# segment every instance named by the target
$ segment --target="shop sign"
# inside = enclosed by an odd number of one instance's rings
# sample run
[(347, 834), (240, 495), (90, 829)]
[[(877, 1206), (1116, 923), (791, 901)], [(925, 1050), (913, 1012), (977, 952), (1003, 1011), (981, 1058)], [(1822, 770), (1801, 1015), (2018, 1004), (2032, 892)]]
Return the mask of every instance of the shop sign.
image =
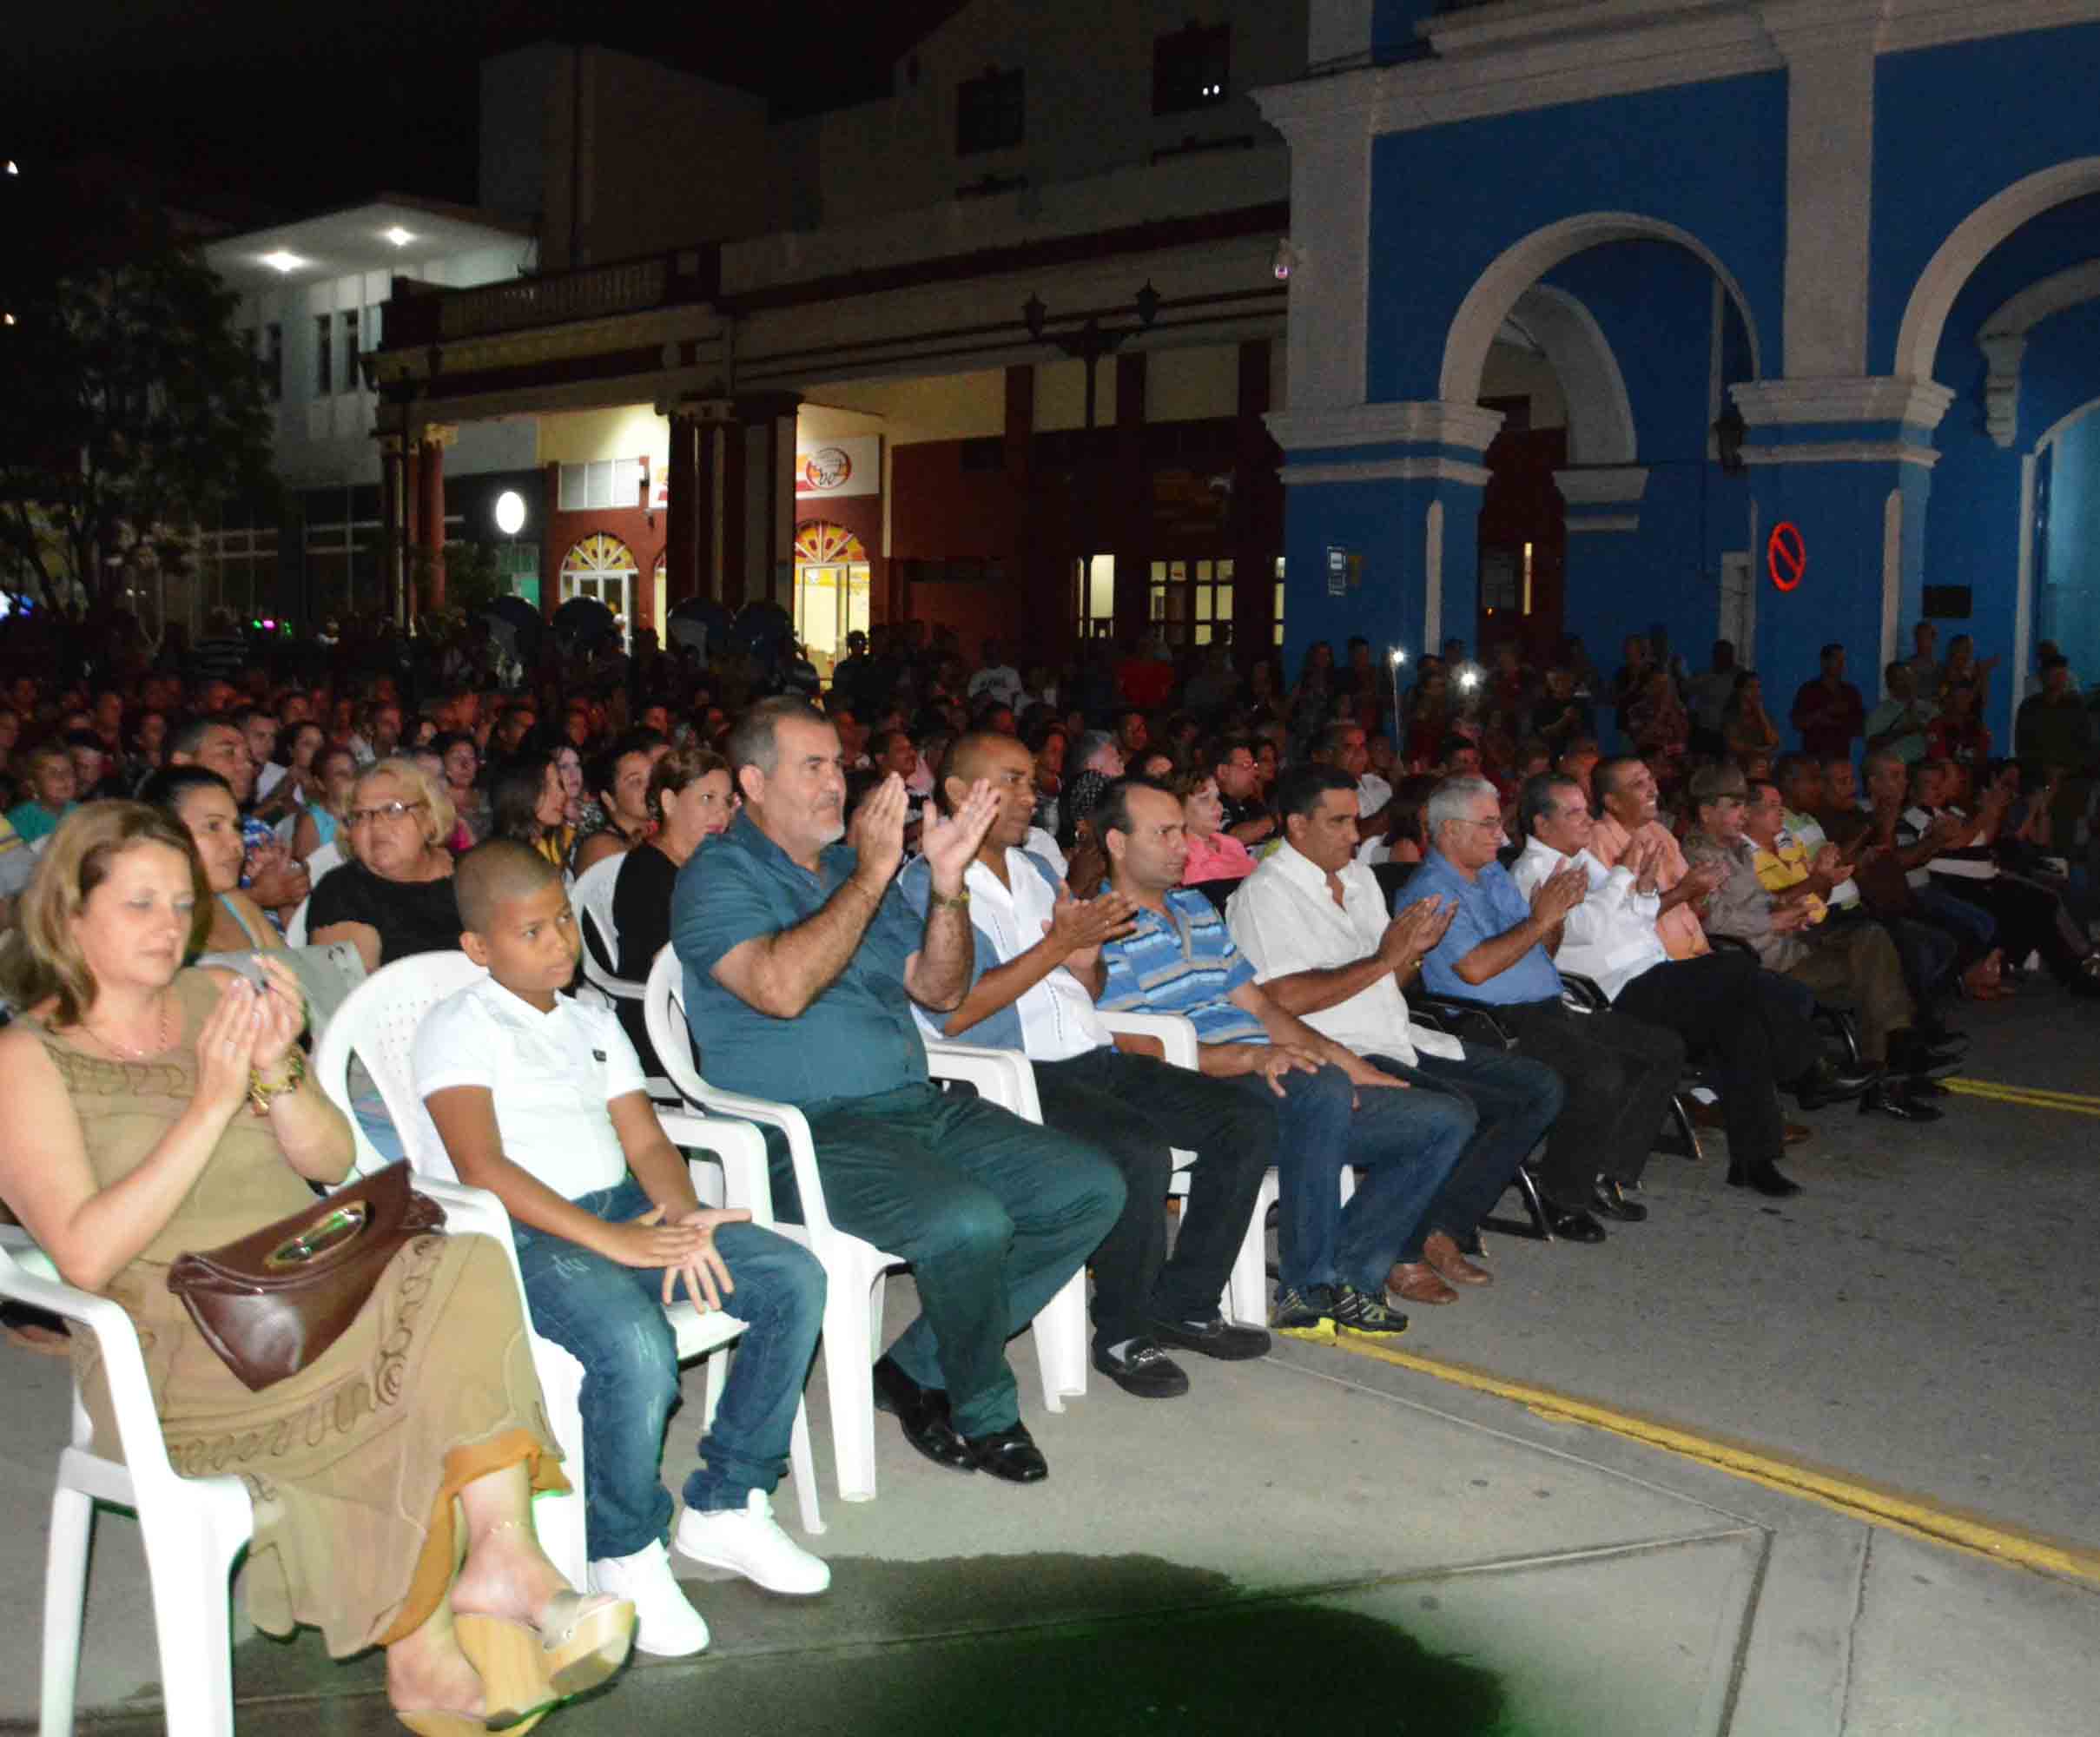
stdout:
[(881, 436), (868, 435), (798, 444), (796, 466), (796, 492), (798, 499), (829, 499), (877, 494), (882, 491)]

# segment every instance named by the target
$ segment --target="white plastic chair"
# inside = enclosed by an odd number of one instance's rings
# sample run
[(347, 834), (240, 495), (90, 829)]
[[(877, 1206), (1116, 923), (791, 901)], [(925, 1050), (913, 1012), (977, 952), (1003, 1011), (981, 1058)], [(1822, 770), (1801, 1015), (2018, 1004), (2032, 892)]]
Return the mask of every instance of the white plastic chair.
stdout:
[(627, 855), (624, 851), (599, 860), (576, 879), (571, 888), (571, 901), (579, 915), (579, 924), (588, 926), (584, 935), (583, 968), (586, 979), (611, 1001), (641, 1001), (644, 986), (613, 974), (620, 954), (613, 905), (618, 875)]
[(285, 937), (287, 947), (301, 947), (307, 943), (307, 913), (313, 892), (327, 873), (342, 865), (344, 860), (340, 844), (332, 842), (317, 848), (305, 862), (309, 875), (309, 894), (300, 903), (286, 926)]
[[(1269, 1318), (1266, 1260), (1266, 1218), (1268, 1207), (1279, 1198), (1280, 1186), (1277, 1167), (1271, 1166), (1265, 1174), (1257, 1202), (1233, 1264), (1223, 1300), (1225, 1314), (1244, 1324), (1265, 1327)], [(1101, 1013), (1098, 1016), (1109, 1032), (1152, 1038), (1160, 1042), (1166, 1062), (1192, 1071), (1199, 1068), (1198, 1041), (1193, 1024), (1184, 1016), (1130, 1013)], [(1198, 1160), (1198, 1153), (1176, 1147), (1172, 1155), (1175, 1167), (1170, 1180), (1170, 1192), (1186, 1200), (1191, 1188), (1190, 1167)], [(1345, 1171), (1344, 1199), (1353, 1187), (1353, 1174)]]
[[(787, 1139), (804, 1221), (776, 1228), (809, 1246), (826, 1269), (825, 1364), (839, 1495), (848, 1502), (872, 1501), (876, 1494), (871, 1364), (881, 1351), (886, 1274), (906, 1261), (838, 1228), (829, 1218), (807, 1119), (794, 1107), (711, 1087), (696, 1067), (683, 1008), (682, 966), (668, 944), (657, 954), (646, 986), (645, 1021), (660, 1062), (683, 1098), (715, 1114), (738, 1117), (780, 1129)], [(1084, 1395), (1088, 1369), (1085, 1272), (1082, 1265), (1037, 1316), (1033, 1325), (1047, 1410), (1061, 1413), (1065, 1397)], [(926, 1046), (930, 1072), (935, 1078), (971, 1082), (986, 1099), (1027, 1118), (1040, 1120), (1032, 1069), (1018, 1053), (930, 1042)], [(724, 1176), (732, 1205), (767, 1186), (763, 1142), (755, 1159), (724, 1160)]]
[[(39, 1722), (40, 1737), (66, 1737), (73, 1730), (88, 1566), (96, 1504), (129, 1509), (141, 1522), (154, 1608), (166, 1728), (172, 1737), (230, 1737), (234, 1731), (229, 1581), (234, 1563), (253, 1535), (253, 1512), (246, 1485), (238, 1476), (182, 1477), (170, 1466), (133, 1323), (117, 1303), (67, 1285), (23, 1230), (0, 1225), (0, 1296), (59, 1315), (97, 1341), (119, 1441), (96, 1443), (89, 1414), (75, 1386), (70, 1443), (59, 1455), (47, 1552)], [(444, 1202), (453, 1234), (490, 1234), (509, 1247), (508, 1225), (499, 1203), (481, 1191), (438, 1187), (431, 1191)]]
[[(616, 975), (611, 967), (619, 961), (619, 941), (613, 911), (617, 880), (627, 856), (624, 851), (598, 861), (575, 881), (570, 891), (583, 933), (582, 965), (587, 983), (617, 1009), (620, 1002), (643, 1003), (645, 984)], [(653, 1100), (676, 1101), (679, 1095), (673, 1082), (662, 1074), (648, 1076), (647, 1088)]]
[[(319, 1082), (351, 1119), (360, 1173), (383, 1165), (350, 1111), (347, 1065), (353, 1052), (370, 1073), (424, 1191), (447, 1202), (457, 1191), (495, 1202), (495, 1196), (462, 1186), (413, 1086), (413, 1050), (417, 1028), (431, 1007), (486, 974), (460, 952), (416, 954), (382, 968), (354, 989), (329, 1023), (314, 1055)], [(534, 1522), (548, 1555), (578, 1587), (584, 1584), (584, 1450), (579, 1404), (583, 1365), (565, 1350), (534, 1332), (532, 1350), (552, 1428), (567, 1459), (571, 1496), (538, 1499)], [(753, 1147), (763, 1174), (763, 1141), (751, 1128), (688, 1113), (658, 1112), (668, 1138), (683, 1151), (710, 1152), (721, 1169), (750, 1169)], [(680, 1362), (703, 1356), (740, 1336), (747, 1324), (722, 1311), (702, 1312), (683, 1298), (667, 1310)], [(790, 1463), (802, 1527), (813, 1536), (824, 1531), (805, 1407), (799, 1401), (790, 1444)], [(727, 1192), (704, 1159), (692, 1159), (696, 1190), (705, 1199), (725, 1199)], [(703, 1428), (712, 1419), (728, 1376), (725, 1359), (710, 1364)], [(730, 1203), (749, 1207), (756, 1224), (771, 1222), (769, 1189), (763, 1197)], [(505, 1213), (503, 1238), (515, 1271), (515, 1251)]]

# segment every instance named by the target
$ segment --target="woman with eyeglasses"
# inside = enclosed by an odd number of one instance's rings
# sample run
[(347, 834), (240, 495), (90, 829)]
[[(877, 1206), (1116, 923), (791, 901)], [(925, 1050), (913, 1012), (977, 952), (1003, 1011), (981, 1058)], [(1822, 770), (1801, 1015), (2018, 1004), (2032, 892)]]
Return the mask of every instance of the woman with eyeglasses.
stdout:
[(411, 760), (398, 756), (380, 761), (362, 773), (353, 788), (342, 825), (353, 860), (324, 877), (314, 888), (307, 912), (309, 941), (320, 946), (347, 941), (354, 945), (368, 972), (412, 954), (456, 949), (461, 928), (452, 887), (453, 856), (441, 842), (452, 835), (456, 816), (443, 790)]

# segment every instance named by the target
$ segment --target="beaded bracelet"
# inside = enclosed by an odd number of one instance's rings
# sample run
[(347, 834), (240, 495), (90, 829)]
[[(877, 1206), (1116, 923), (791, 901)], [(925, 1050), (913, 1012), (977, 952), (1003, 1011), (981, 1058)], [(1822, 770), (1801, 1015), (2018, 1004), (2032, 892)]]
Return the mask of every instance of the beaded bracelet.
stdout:
[(287, 1053), (287, 1079), (274, 1085), (265, 1080), (259, 1071), (251, 1068), (248, 1094), (252, 1113), (259, 1116), (267, 1115), (274, 1100), (297, 1092), (307, 1080), (307, 1067), (303, 1053), (295, 1047)]

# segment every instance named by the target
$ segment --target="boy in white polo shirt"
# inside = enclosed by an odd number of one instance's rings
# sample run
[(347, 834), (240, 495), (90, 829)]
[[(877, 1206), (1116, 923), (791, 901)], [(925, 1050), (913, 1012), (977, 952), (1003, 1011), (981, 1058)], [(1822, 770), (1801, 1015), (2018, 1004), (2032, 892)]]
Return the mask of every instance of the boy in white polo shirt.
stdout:
[(723, 1398), (690, 1478), (675, 1542), (683, 1555), (735, 1570), (774, 1592), (814, 1595), (829, 1586), (829, 1567), (790, 1541), (772, 1519), (769, 1496), (784, 1470), (794, 1416), (821, 1327), (826, 1280), (821, 1265), (799, 1245), (748, 1222), (748, 1212), (702, 1208), (683, 1162), (658, 1125), (633, 1047), (611, 1012), (560, 995), (580, 957), (577, 924), (559, 872), (527, 846), (492, 840), (463, 856), (454, 875), (466, 952), (491, 974), (439, 1003), (419, 1027), (413, 1055), (417, 1087), (462, 1181), (493, 1191), (508, 1209), (534, 1328), (579, 1358), (591, 1587), (635, 1602), (637, 1650), (667, 1656), (697, 1653), (708, 1644), (707, 1625), (681, 1592), (664, 1550), (674, 1505), (659, 1471), (667, 1417), (680, 1391), (674, 1337), (663, 1311), (681, 1278), (697, 1307), (729, 1307), (745, 1322)]

